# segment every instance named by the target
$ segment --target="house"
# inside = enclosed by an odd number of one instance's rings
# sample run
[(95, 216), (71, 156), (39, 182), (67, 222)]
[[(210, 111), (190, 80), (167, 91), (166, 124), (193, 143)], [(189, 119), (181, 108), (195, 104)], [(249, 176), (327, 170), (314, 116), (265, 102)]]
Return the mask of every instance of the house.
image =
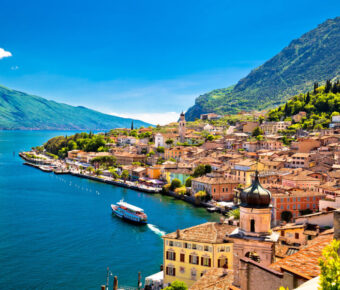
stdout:
[(164, 147), (165, 145), (165, 143), (163, 135), (159, 133), (157, 133), (154, 137), (155, 145), (156, 149), (158, 147)]
[(151, 166), (153, 167), (149, 167), (146, 169), (146, 173), (149, 178), (154, 179), (159, 179), (161, 176), (161, 168), (158, 166)]
[(312, 165), (310, 162), (310, 154), (308, 153), (296, 153), (291, 156), (291, 159), (289, 163), (289, 167), (292, 168), (308, 168)]
[(303, 117), (304, 119), (307, 115), (307, 113), (303, 111), (300, 111), (299, 113), (292, 116), (292, 118), (295, 123), (299, 123), (302, 119)]
[(265, 169), (263, 163), (250, 159), (245, 159), (240, 161), (235, 162), (230, 171), (227, 175), (227, 177), (237, 181), (241, 184), (247, 185), (251, 184), (251, 175), (257, 170), (261, 171)]
[(238, 182), (234, 180), (229, 180), (223, 177), (213, 177), (203, 176), (196, 178), (192, 179), (191, 190), (193, 195), (199, 191), (204, 191), (210, 195), (211, 195), (213, 200), (220, 201), (232, 201), (234, 197), (234, 189), (238, 186)]
[(174, 232), (163, 236), (163, 240), (164, 244), (163, 249), (164, 281), (165, 286), (176, 280), (183, 281), (189, 288), (203, 275), (209, 270), (213, 268), (221, 268), (232, 269), (233, 265), (233, 244), (225, 240), (227, 234), (231, 233), (236, 227), (223, 223), (209, 222), (203, 224)]
[(274, 191), (274, 189), (271, 189), (272, 193), (272, 203), (273, 207), (272, 208), (273, 224), (278, 224), (282, 219), (282, 213), (287, 211), (291, 213), (293, 219), (295, 219), (301, 215), (301, 212), (308, 210), (308, 211), (315, 212), (319, 209), (319, 200), (324, 196), (317, 192), (308, 191), (306, 192), (301, 190), (297, 191), (298, 190), (287, 192), (283, 192), (279, 193)]
[(276, 134), (278, 131), (287, 129), (291, 124), (291, 122), (280, 121), (278, 122), (263, 122), (260, 126), (261, 130), (264, 131), (265, 134), (268, 135)]
[(208, 113), (206, 114), (201, 114), (200, 117), (201, 120), (217, 120), (221, 118), (223, 116), (218, 115), (214, 113)]
[(126, 152), (119, 152), (115, 153), (114, 154), (114, 155), (116, 158), (118, 164), (123, 165), (130, 165), (134, 162), (146, 163), (147, 159), (146, 155), (143, 155)]

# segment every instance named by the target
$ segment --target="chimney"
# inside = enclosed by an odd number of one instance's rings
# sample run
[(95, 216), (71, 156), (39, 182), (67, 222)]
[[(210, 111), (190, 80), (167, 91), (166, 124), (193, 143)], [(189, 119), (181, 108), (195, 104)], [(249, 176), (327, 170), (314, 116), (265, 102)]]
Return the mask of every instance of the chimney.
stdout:
[(176, 239), (179, 239), (180, 237), (180, 231), (178, 228), (176, 231)]

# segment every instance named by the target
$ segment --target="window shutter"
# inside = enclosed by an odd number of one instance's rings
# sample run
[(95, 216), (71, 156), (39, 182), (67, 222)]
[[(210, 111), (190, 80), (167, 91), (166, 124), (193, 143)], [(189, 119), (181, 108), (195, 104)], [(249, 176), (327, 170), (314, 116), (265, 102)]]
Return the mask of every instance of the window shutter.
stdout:
[(166, 259), (169, 259), (169, 252), (167, 250), (166, 255)]
[(203, 259), (205, 258), (201, 257), (201, 264), (203, 267)]
[(176, 276), (176, 268), (173, 268), (173, 276)]
[(176, 253), (174, 251), (173, 255), (174, 259), (172, 260), (176, 261)]
[(209, 267), (211, 267), (211, 258), (209, 258)]
[(220, 264), (221, 260), (219, 258), (218, 260), (218, 268), (220, 268)]
[(192, 257), (193, 256), (189, 255), (189, 263), (192, 263)]
[(180, 254), (180, 262), (185, 262), (185, 254)]
[(167, 266), (166, 269), (166, 273), (168, 276), (169, 270), (168, 272), (169, 268)]

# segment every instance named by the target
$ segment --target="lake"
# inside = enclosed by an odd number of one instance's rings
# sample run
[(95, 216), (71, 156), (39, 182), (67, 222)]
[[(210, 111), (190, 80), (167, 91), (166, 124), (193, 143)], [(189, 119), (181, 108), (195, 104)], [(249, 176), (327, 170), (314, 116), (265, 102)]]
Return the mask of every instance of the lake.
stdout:
[[(205, 209), (197, 208), (182, 201), (157, 194), (153, 195), (66, 175), (56, 175), (52, 173), (45, 173), (37, 169), (23, 165), (23, 161), (18, 156), (19, 152), (41, 144), (53, 136), (73, 134), (71, 132), (49, 131), (0, 131), (0, 270), (0, 289), (100, 289), (100, 285), (106, 284), (107, 266), (114, 276), (118, 276), (119, 286), (137, 287), (138, 270), (141, 272), (143, 283), (145, 277), (159, 271), (162, 260), (162, 234), (172, 232), (179, 228), (184, 228), (208, 221), (218, 221), (219, 216), (210, 214)], [(122, 199), (144, 209), (148, 216), (149, 224), (144, 227), (127, 223), (112, 215), (110, 205)], [(110, 285), (114, 278), (110, 277)]]

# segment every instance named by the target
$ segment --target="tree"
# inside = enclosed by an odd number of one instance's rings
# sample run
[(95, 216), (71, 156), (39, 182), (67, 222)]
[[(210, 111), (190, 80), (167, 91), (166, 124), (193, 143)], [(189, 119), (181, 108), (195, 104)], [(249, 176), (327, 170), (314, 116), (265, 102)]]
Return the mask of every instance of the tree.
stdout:
[(102, 170), (98, 169), (95, 171), (96, 176), (97, 175), (98, 176), (102, 174)]
[(233, 217), (235, 220), (239, 220), (240, 218), (240, 209), (238, 208), (233, 210), (232, 210), (228, 212), (228, 216), (229, 218)]
[(257, 127), (253, 130), (252, 135), (254, 137), (256, 137), (260, 135), (262, 135), (265, 133), (259, 128), (261, 127)]
[(281, 214), (281, 219), (284, 221), (289, 222), (292, 218), (293, 216), (291, 211), (283, 211)]
[(260, 116), (258, 120), (260, 124), (260, 126), (263, 122), (264, 121), (264, 117), (262, 116)]
[(164, 153), (165, 150), (164, 147), (160, 146), (158, 147), (156, 148), (158, 149), (156, 149), (158, 153)]
[(190, 175), (185, 181), (185, 186), (187, 187), (191, 187), (192, 182), (192, 178)]
[(330, 244), (323, 249), (322, 257), (319, 259), (320, 273), (321, 271), (319, 284), (322, 290), (333, 290), (340, 289), (340, 258), (338, 253), (340, 245), (340, 241), (334, 239)]
[(129, 177), (129, 172), (127, 170), (123, 170), (121, 176), (121, 177), (124, 181), (125, 184), (126, 181)]
[(318, 84), (318, 82), (314, 82), (314, 94), (317, 94)]
[(175, 190), (177, 188), (181, 187), (182, 185), (181, 181), (178, 179), (176, 178), (172, 180), (171, 183), (170, 188), (171, 190)]
[(199, 191), (195, 194), (195, 198), (201, 200), (205, 200), (207, 196), (207, 193), (204, 191)]
[(211, 173), (212, 169), (211, 165), (210, 164), (206, 164), (205, 167), (205, 173)]
[(307, 94), (305, 102), (307, 105), (310, 101), (310, 95), (308, 91)]
[(204, 164), (199, 164), (195, 169), (193, 175), (193, 177), (199, 177), (205, 175), (206, 171), (205, 166)]
[(326, 93), (330, 92), (331, 88), (332, 90), (332, 85), (330, 80), (327, 80), (326, 83), (324, 91)]
[(174, 141), (172, 140), (174, 139), (168, 139), (164, 142), (168, 145), (172, 145)]
[(115, 169), (110, 169), (109, 171), (112, 177), (112, 178), (117, 179), (120, 177), (118, 173), (117, 173)]
[(94, 170), (95, 169), (91, 166), (89, 166), (89, 168), (88, 166), (86, 170), (90, 173), (92, 173)]
[(175, 280), (177, 281), (172, 282), (170, 286), (167, 286), (167, 287), (163, 289), (165, 290), (186, 290), (188, 289), (187, 285), (183, 282), (179, 281)]
[(213, 141), (214, 140), (214, 136), (212, 134), (208, 134), (210, 135), (207, 135), (206, 140), (209, 141)]

